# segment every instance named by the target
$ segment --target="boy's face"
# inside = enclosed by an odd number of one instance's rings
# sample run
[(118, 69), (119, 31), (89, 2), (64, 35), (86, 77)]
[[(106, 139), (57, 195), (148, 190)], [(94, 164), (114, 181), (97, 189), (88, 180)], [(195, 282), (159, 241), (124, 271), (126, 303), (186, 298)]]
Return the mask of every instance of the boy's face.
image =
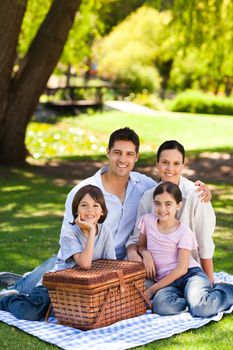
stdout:
[(112, 148), (107, 150), (107, 154), (109, 159), (109, 172), (117, 176), (123, 177), (126, 176), (128, 177), (130, 172), (134, 167), (135, 163), (138, 159), (138, 154), (136, 151), (136, 146), (130, 141), (120, 140), (116, 140), (118, 141), (115, 141)]

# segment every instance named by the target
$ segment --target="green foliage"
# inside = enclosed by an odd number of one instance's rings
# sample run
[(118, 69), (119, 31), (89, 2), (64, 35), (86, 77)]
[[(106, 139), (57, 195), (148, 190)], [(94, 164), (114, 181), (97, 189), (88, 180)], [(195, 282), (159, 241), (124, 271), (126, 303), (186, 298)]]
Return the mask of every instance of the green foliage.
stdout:
[(233, 98), (222, 97), (206, 94), (200, 91), (196, 91), (190, 90), (191, 91), (186, 91), (177, 95), (171, 103), (170, 106), (170, 110), (182, 112), (201, 113), (229, 115), (233, 115)]
[(24, 17), (21, 29), (18, 48), (18, 52), (20, 56), (24, 55), (27, 51), (30, 44), (43, 20), (47, 13), (49, 8), (50, 8), (52, 1), (53, 0), (29, 0), (27, 5), (27, 9)]
[(177, 50), (173, 57), (174, 61), (169, 84), (170, 89), (178, 89), (197, 88), (215, 92), (222, 91), (229, 96), (232, 88), (233, 64), (232, 66), (233, 58), (232, 44), (233, 38), (233, 2), (230, 0), (209, 0), (205, 1), (195, 0), (188, 1), (182, 0), (170, 1), (154, 0), (150, 0), (146, 2), (161, 10), (170, 9), (173, 19), (171, 24), (173, 36), (175, 37)]
[(125, 21), (120, 24), (106, 37), (96, 45), (96, 50), (98, 58), (98, 70), (101, 75), (107, 78), (128, 83), (133, 91), (141, 91), (146, 88), (150, 91), (155, 91), (159, 89), (160, 83), (158, 72), (155, 66), (155, 62), (163, 48), (162, 44), (168, 36), (166, 28), (171, 18), (169, 13), (161, 13), (149, 7), (141, 7), (134, 13), (129, 16)]

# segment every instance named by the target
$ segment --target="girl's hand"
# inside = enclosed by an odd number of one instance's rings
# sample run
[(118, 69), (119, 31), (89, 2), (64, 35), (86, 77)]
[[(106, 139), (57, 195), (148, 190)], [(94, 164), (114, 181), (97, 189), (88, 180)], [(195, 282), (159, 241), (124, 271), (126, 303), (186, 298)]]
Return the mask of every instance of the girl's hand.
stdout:
[(85, 231), (85, 233), (89, 233), (88, 234), (92, 232), (95, 233), (96, 231), (96, 226), (94, 224), (81, 219), (80, 215), (78, 215), (78, 216), (75, 220), (75, 224), (79, 226), (82, 231)]
[(148, 300), (151, 300), (153, 297), (155, 293), (154, 289), (153, 291), (153, 287), (154, 286), (150, 287), (144, 292), (146, 293), (144, 293)]
[(146, 271), (146, 278), (150, 279), (154, 279), (156, 275), (156, 271), (153, 259), (150, 253), (151, 252), (145, 251), (143, 254), (143, 261)]

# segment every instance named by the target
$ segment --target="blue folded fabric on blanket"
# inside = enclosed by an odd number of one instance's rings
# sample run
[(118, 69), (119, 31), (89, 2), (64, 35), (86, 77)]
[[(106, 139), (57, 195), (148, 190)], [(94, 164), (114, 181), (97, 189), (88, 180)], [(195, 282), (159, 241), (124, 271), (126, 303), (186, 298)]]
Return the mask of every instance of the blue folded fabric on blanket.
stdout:
[[(9, 313), (0, 310), (0, 320), (8, 324), (16, 327), (49, 343), (56, 345), (65, 350), (85, 350), (90, 348), (93, 350), (122, 350), (146, 344), (156, 340), (166, 338), (185, 331), (189, 329), (193, 329), (201, 327), (211, 321), (219, 321), (222, 317), (224, 313), (231, 313), (233, 310), (233, 306), (230, 309), (210, 318), (204, 318), (192, 317), (189, 312), (185, 312), (178, 315), (170, 316), (161, 316), (153, 314), (149, 311), (145, 314), (137, 317), (121, 321), (106, 327), (87, 331), (83, 331), (69, 327), (64, 326), (54, 323), (57, 321), (53, 318), (50, 318), (49, 323), (44, 322), (20, 320), (17, 319)], [(223, 272), (214, 274), (216, 279), (233, 284), (233, 276)]]

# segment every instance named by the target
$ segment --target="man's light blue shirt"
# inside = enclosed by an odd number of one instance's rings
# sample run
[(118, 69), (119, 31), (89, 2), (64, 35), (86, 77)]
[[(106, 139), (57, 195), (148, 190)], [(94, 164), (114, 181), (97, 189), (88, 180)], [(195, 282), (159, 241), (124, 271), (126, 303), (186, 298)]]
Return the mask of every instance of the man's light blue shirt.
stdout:
[(135, 172), (130, 173), (128, 184), (123, 204), (118, 197), (106, 191), (102, 184), (101, 174), (108, 171), (108, 166), (102, 168), (92, 176), (82, 181), (71, 190), (67, 197), (65, 205), (65, 212), (61, 232), (61, 237), (70, 230), (70, 222), (73, 222), (72, 207), (72, 203), (74, 196), (79, 189), (84, 186), (90, 184), (94, 185), (100, 188), (104, 195), (108, 212), (107, 217), (105, 221), (105, 225), (111, 228), (110, 232), (112, 233), (114, 242), (117, 259), (124, 259), (126, 256), (126, 249), (125, 245), (134, 228), (136, 220), (137, 212), (139, 201), (144, 192), (156, 185), (156, 182), (148, 176)]

